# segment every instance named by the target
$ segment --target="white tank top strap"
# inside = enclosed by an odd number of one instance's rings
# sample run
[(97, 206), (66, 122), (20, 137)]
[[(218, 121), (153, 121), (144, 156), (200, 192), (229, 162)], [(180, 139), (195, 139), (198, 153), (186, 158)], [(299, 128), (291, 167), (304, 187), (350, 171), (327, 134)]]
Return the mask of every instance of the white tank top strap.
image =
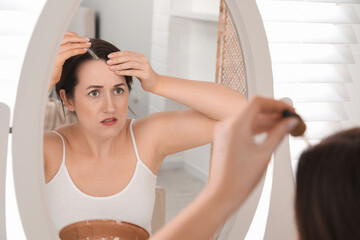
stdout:
[(150, 169), (140, 158), (137, 147), (135, 139), (133, 132), (133, 130), (132, 126), (135, 119), (132, 119), (130, 125), (130, 131), (133, 145), (134, 149), (137, 159), (138, 163), (139, 161), (143, 167), (150, 173), (152, 173), (150, 174), (155, 177), (158, 176), (154, 174)]
[[(154, 208), (156, 193), (155, 195), (156, 180), (157, 178), (145, 164), (140, 159), (132, 129), (132, 125), (130, 125), (130, 129), (133, 146), (137, 159), (137, 163), (136, 168), (131, 180), (125, 188), (115, 195), (104, 197), (96, 197), (85, 194), (79, 194), (80, 189), (76, 187), (69, 174), (64, 163), (56, 175), (46, 186), (47, 195), (53, 222), (58, 232), (64, 227), (70, 224), (81, 221), (92, 219), (112, 219), (134, 223), (144, 228), (151, 234), (151, 221)], [(63, 141), (63, 162), (65, 158), (65, 138), (55, 131)]]
[(56, 131), (55, 130), (51, 131), (55, 133), (61, 138), (63, 146), (62, 164), (60, 165), (64, 165), (65, 163), (65, 142), (62, 135)]

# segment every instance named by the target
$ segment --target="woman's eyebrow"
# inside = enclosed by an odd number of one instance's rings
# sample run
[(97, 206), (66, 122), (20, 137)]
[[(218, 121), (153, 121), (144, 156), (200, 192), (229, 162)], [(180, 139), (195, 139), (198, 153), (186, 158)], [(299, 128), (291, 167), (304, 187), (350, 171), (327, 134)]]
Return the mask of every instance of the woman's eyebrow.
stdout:
[[(88, 87), (87, 86), (86, 90), (92, 88), (102, 88), (105, 86), (99, 85), (92, 85)], [(124, 86), (126, 85), (123, 83), (119, 83), (121, 84), (117, 84), (113, 86), (115, 88), (123, 85)]]
[(123, 85), (124, 86), (126, 85), (123, 83), (119, 83), (121, 84), (117, 84), (113, 86), (115, 88)]
[(86, 90), (92, 88), (103, 88), (103, 86), (99, 85), (92, 85), (88, 87), (87, 86)]

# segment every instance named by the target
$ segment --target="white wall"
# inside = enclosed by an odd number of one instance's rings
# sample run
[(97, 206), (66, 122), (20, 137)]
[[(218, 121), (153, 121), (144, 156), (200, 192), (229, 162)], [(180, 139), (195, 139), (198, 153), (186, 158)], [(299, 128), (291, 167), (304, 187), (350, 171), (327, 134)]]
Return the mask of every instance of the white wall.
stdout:
[[(198, 80), (215, 81), (216, 52), (217, 48), (217, 22), (197, 21), (171, 16), (171, 11), (178, 10), (180, 6), (186, 11), (200, 11), (200, 5), (207, 5), (207, 12), (211, 10), (213, 14), (218, 12), (217, 0), (212, 0), (210, 6), (208, 1), (200, 0), (195, 1), (191, 0), (186, 1), (174, 0), (139, 0), (131, 1), (109, 0), (84, 0), (82, 6), (92, 8), (97, 12), (99, 32), (99, 37), (114, 44), (122, 50), (129, 50), (143, 53), (149, 59), (154, 70), (160, 74), (166, 74), (174, 76)], [(134, 91), (130, 99), (130, 106), (139, 118), (150, 113), (182, 109), (186, 107), (175, 102), (150, 93), (144, 92), (139, 84), (134, 84)], [(190, 171), (200, 173), (202, 179), (207, 179), (203, 173), (207, 173), (210, 155), (209, 146), (168, 156), (165, 161), (171, 167), (183, 167), (186, 158), (191, 163), (187, 167)], [(139, 103), (135, 102), (134, 92), (140, 97)]]
[[(112, 43), (120, 49), (123, 50), (133, 51), (143, 53), (149, 60), (151, 57), (151, 34), (153, 10), (153, 0), (133, 0), (129, 1), (121, 0), (84, 0), (81, 6), (89, 7), (96, 10), (99, 21), (99, 37)], [(129, 103), (130, 107), (135, 113), (137, 118), (145, 116), (148, 114), (148, 106), (149, 94), (142, 89), (138, 80), (135, 80), (133, 86), (133, 90), (131, 94)]]
[[(217, 43), (218, 24), (217, 17), (219, 10), (219, 1), (215, 0), (154, 0), (153, 34), (151, 61), (155, 70), (162, 74), (167, 74), (171, 76), (195, 80), (215, 82)], [(209, 168), (210, 150), (210, 145), (206, 145), (198, 148), (192, 149), (182, 153), (175, 154), (168, 156), (165, 160), (164, 166), (173, 166), (177, 167), (182, 166), (193, 175), (206, 182)], [(149, 113), (154, 112), (185, 109), (185, 106), (155, 95), (150, 95), (149, 102)], [(196, 17), (203, 14), (203, 20), (196, 19)]]

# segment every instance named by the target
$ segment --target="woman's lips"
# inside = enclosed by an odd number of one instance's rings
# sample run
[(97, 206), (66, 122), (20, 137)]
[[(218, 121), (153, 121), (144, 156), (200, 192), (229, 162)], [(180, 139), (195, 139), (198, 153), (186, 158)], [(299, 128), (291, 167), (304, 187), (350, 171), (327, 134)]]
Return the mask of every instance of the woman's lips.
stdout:
[(117, 119), (115, 118), (109, 118), (105, 119), (102, 121), (101, 122), (103, 125), (110, 126), (114, 125), (117, 121)]

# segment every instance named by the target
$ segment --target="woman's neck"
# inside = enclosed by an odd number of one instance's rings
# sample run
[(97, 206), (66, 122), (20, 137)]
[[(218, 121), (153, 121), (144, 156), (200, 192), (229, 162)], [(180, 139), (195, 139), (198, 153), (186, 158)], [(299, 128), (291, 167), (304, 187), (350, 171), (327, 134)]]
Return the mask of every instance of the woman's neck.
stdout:
[(109, 159), (117, 152), (118, 152), (121, 147), (126, 145), (126, 141), (128, 137), (128, 126), (127, 121), (122, 130), (116, 135), (112, 137), (105, 138), (95, 134), (87, 130), (79, 123), (72, 125), (73, 140), (77, 141), (75, 145), (77, 149), (78, 149), (97, 160), (102, 161)]

